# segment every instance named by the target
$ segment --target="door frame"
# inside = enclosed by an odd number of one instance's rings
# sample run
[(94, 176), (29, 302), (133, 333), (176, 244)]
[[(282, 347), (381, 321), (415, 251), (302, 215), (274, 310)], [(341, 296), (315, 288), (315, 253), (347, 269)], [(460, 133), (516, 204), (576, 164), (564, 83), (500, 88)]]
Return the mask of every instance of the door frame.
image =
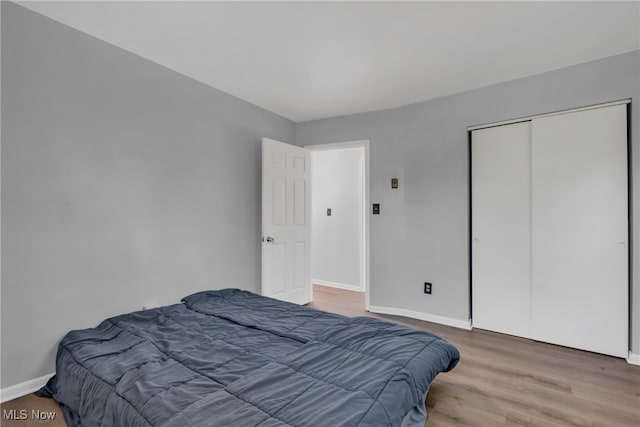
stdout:
[[(323, 151), (362, 147), (364, 151), (364, 210), (363, 214), (364, 218), (364, 253), (362, 257), (360, 269), (364, 287), (365, 299), (365, 308), (368, 312), (370, 304), (370, 295), (369, 291), (370, 287), (370, 216), (368, 213), (368, 207), (370, 204), (370, 140), (357, 140), (341, 142), (303, 146), (311, 152), (316, 151)], [(313, 179), (311, 182), (311, 192), (313, 192), (314, 184)], [(310, 246), (313, 248), (313, 241)]]

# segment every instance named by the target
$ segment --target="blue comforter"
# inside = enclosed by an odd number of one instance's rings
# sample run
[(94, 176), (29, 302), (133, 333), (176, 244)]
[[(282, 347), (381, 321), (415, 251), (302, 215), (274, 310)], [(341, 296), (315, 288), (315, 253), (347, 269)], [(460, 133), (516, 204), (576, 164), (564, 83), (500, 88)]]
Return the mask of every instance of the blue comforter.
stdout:
[(139, 426), (188, 427), (192, 426), (311, 427), (424, 425), (424, 399), (430, 384), (439, 372), (451, 370), (460, 358), (457, 349), (447, 342), (433, 335), (374, 318), (362, 317), (349, 318), (279, 301), (236, 289), (199, 292), (183, 299), (183, 303), (109, 318), (95, 328), (69, 332), (62, 340), (58, 350), (55, 375), (39, 394), (54, 397), (62, 406), (68, 426)]

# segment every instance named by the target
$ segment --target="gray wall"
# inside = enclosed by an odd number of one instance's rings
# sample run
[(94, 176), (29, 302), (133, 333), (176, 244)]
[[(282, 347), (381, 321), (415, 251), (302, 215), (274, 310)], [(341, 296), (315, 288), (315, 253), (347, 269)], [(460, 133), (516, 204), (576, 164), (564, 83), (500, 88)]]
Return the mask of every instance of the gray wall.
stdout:
[(260, 138), (264, 136), (287, 142), (294, 142), (294, 123), (11, 3), (2, 2), (2, 383), (2, 388), (53, 372), (56, 345), (67, 330), (95, 326), (102, 318), (137, 309), (148, 302), (174, 303), (187, 294), (201, 290), (234, 286), (258, 292), (260, 280)]
[[(371, 172), (371, 203), (381, 203), (381, 215), (371, 217), (371, 250), (370, 303), (374, 305), (406, 309), (464, 320), (469, 319), (469, 161), (467, 127), (471, 126), (628, 98), (632, 98), (631, 142), (632, 178), (632, 351), (640, 353), (640, 173), (640, 126), (637, 106), (640, 101), (640, 53), (635, 51), (629, 53), (396, 109), (301, 123), (296, 125), (296, 143), (302, 146), (365, 139), (370, 140)], [(422, 286), (423, 281), (433, 281), (433, 295), (423, 295)], [(390, 189), (390, 177), (400, 177), (400, 190)]]

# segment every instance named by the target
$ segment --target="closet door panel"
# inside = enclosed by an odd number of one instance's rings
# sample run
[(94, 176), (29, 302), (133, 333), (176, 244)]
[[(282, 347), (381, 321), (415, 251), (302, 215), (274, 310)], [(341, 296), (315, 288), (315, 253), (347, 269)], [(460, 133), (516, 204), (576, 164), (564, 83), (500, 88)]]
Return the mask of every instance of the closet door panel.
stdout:
[(473, 131), (471, 147), (472, 165), (472, 320), (475, 327), (526, 337), (530, 335), (530, 202), (530, 121)]
[(626, 106), (622, 105), (534, 119), (532, 125), (532, 338), (539, 340), (626, 358), (628, 349), (628, 244), (627, 145)]

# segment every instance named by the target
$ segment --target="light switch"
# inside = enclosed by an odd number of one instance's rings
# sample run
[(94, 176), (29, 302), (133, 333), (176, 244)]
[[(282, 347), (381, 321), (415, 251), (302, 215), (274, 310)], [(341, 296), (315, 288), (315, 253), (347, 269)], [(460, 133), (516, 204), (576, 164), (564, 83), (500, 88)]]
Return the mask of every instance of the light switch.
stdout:
[(374, 203), (373, 206), (373, 214), (376, 215), (380, 214), (380, 204), (376, 203)]
[(392, 178), (391, 181), (391, 188), (396, 189), (398, 188), (398, 178)]
[(327, 216), (331, 216), (332, 214), (332, 210), (331, 208), (327, 208)]

